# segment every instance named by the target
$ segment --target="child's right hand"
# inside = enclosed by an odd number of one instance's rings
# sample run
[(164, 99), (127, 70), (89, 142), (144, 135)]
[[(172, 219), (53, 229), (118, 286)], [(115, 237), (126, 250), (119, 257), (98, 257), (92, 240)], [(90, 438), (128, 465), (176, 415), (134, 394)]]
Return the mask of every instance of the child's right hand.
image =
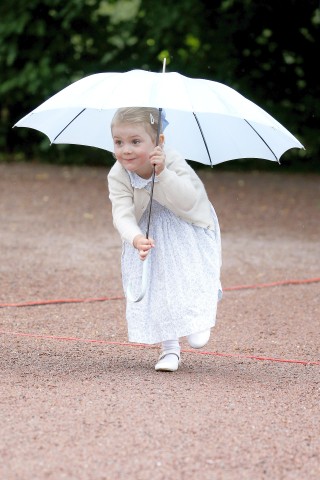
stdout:
[(134, 236), (133, 245), (139, 252), (139, 255), (141, 260), (145, 260), (151, 248), (154, 248), (154, 241), (151, 237), (147, 239), (144, 235), (140, 234), (135, 237)]

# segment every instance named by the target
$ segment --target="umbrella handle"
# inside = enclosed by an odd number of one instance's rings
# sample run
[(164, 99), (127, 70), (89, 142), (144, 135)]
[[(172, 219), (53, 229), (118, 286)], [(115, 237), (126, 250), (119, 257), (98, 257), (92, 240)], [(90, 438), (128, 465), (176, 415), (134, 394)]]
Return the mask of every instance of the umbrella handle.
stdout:
[(148, 267), (150, 255), (148, 255), (146, 259), (143, 261), (142, 276), (141, 284), (141, 288), (140, 292), (138, 296), (134, 296), (133, 292), (130, 284), (127, 288), (126, 294), (126, 298), (130, 301), (136, 303), (142, 300), (143, 299), (147, 289), (147, 286), (149, 282), (149, 269)]

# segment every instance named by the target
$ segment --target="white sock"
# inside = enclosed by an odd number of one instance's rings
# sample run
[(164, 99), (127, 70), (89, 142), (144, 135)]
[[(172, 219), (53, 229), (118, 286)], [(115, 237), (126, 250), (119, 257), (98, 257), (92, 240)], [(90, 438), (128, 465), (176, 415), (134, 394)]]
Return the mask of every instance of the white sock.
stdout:
[(162, 351), (167, 350), (178, 350), (180, 353), (180, 346), (178, 338), (173, 340), (169, 340), (165, 341), (162, 342)]

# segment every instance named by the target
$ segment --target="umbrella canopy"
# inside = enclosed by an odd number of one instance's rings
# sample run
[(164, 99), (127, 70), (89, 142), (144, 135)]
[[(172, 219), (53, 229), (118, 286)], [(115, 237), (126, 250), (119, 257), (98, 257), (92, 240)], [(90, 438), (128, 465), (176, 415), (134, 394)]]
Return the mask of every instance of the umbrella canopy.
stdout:
[(110, 130), (110, 124), (116, 110), (121, 107), (152, 107), (164, 109), (169, 123), (165, 132), (166, 144), (175, 148), (187, 159), (210, 165), (216, 164), (233, 159), (256, 158), (279, 161), (283, 153), (292, 148), (304, 148), (302, 144), (283, 126), (261, 108), (228, 86), (212, 81), (187, 77), (175, 72), (157, 73), (140, 70), (133, 70), (122, 73), (101, 73), (88, 76), (72, 84), (50, 98), (14, 125), (18, 127), (29, 127), (43, 132), (53, 143), (85, 145), (113, 151), (113, 142)]

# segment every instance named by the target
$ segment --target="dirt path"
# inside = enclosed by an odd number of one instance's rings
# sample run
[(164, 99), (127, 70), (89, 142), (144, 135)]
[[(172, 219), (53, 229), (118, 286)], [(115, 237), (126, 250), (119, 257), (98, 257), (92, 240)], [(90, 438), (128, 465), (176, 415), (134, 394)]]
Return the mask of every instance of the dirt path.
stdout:
[[(24, 307), (5, 307), (0, 309), (1, 428), (0, 443), (0, 477), (7, 480), (70, 479), (78, 480), (161, 479), (189, 480), (320, 479), (320, 356), (319, 352), (320, 282), (298, 282), (320, 278), (320, 176), (280, 173), (276, 165), (273, 173), (237, 173), (203, 170), (201, 174), (220, 220), (223, 245), (223, 265), (222, 278), (225, 294), (219, 308), (217, 325), (207, 347), (201, 351), (191, 351), (183, 339), (183, 362), (177, 374), (164, 374), (153, 371), (158, 349), (128, 344), (119, 267), (120, 241), (111, 224), (111, 211), (106, 189), (106, 170), (102, 168), (73, 168), (39, 165), (0, 165), (0, 194), (1, 304), (42, 301), (43, 305)], [(75, 299), (74, 303), (44, 304), (47, 300)], [(255, 288), (231, 290), (232, 286), (250, 285)], [(87, 302), (81, 300), (102, 297), (110, 300)], [(284, 284), (258, 288), (273, 281)]]

